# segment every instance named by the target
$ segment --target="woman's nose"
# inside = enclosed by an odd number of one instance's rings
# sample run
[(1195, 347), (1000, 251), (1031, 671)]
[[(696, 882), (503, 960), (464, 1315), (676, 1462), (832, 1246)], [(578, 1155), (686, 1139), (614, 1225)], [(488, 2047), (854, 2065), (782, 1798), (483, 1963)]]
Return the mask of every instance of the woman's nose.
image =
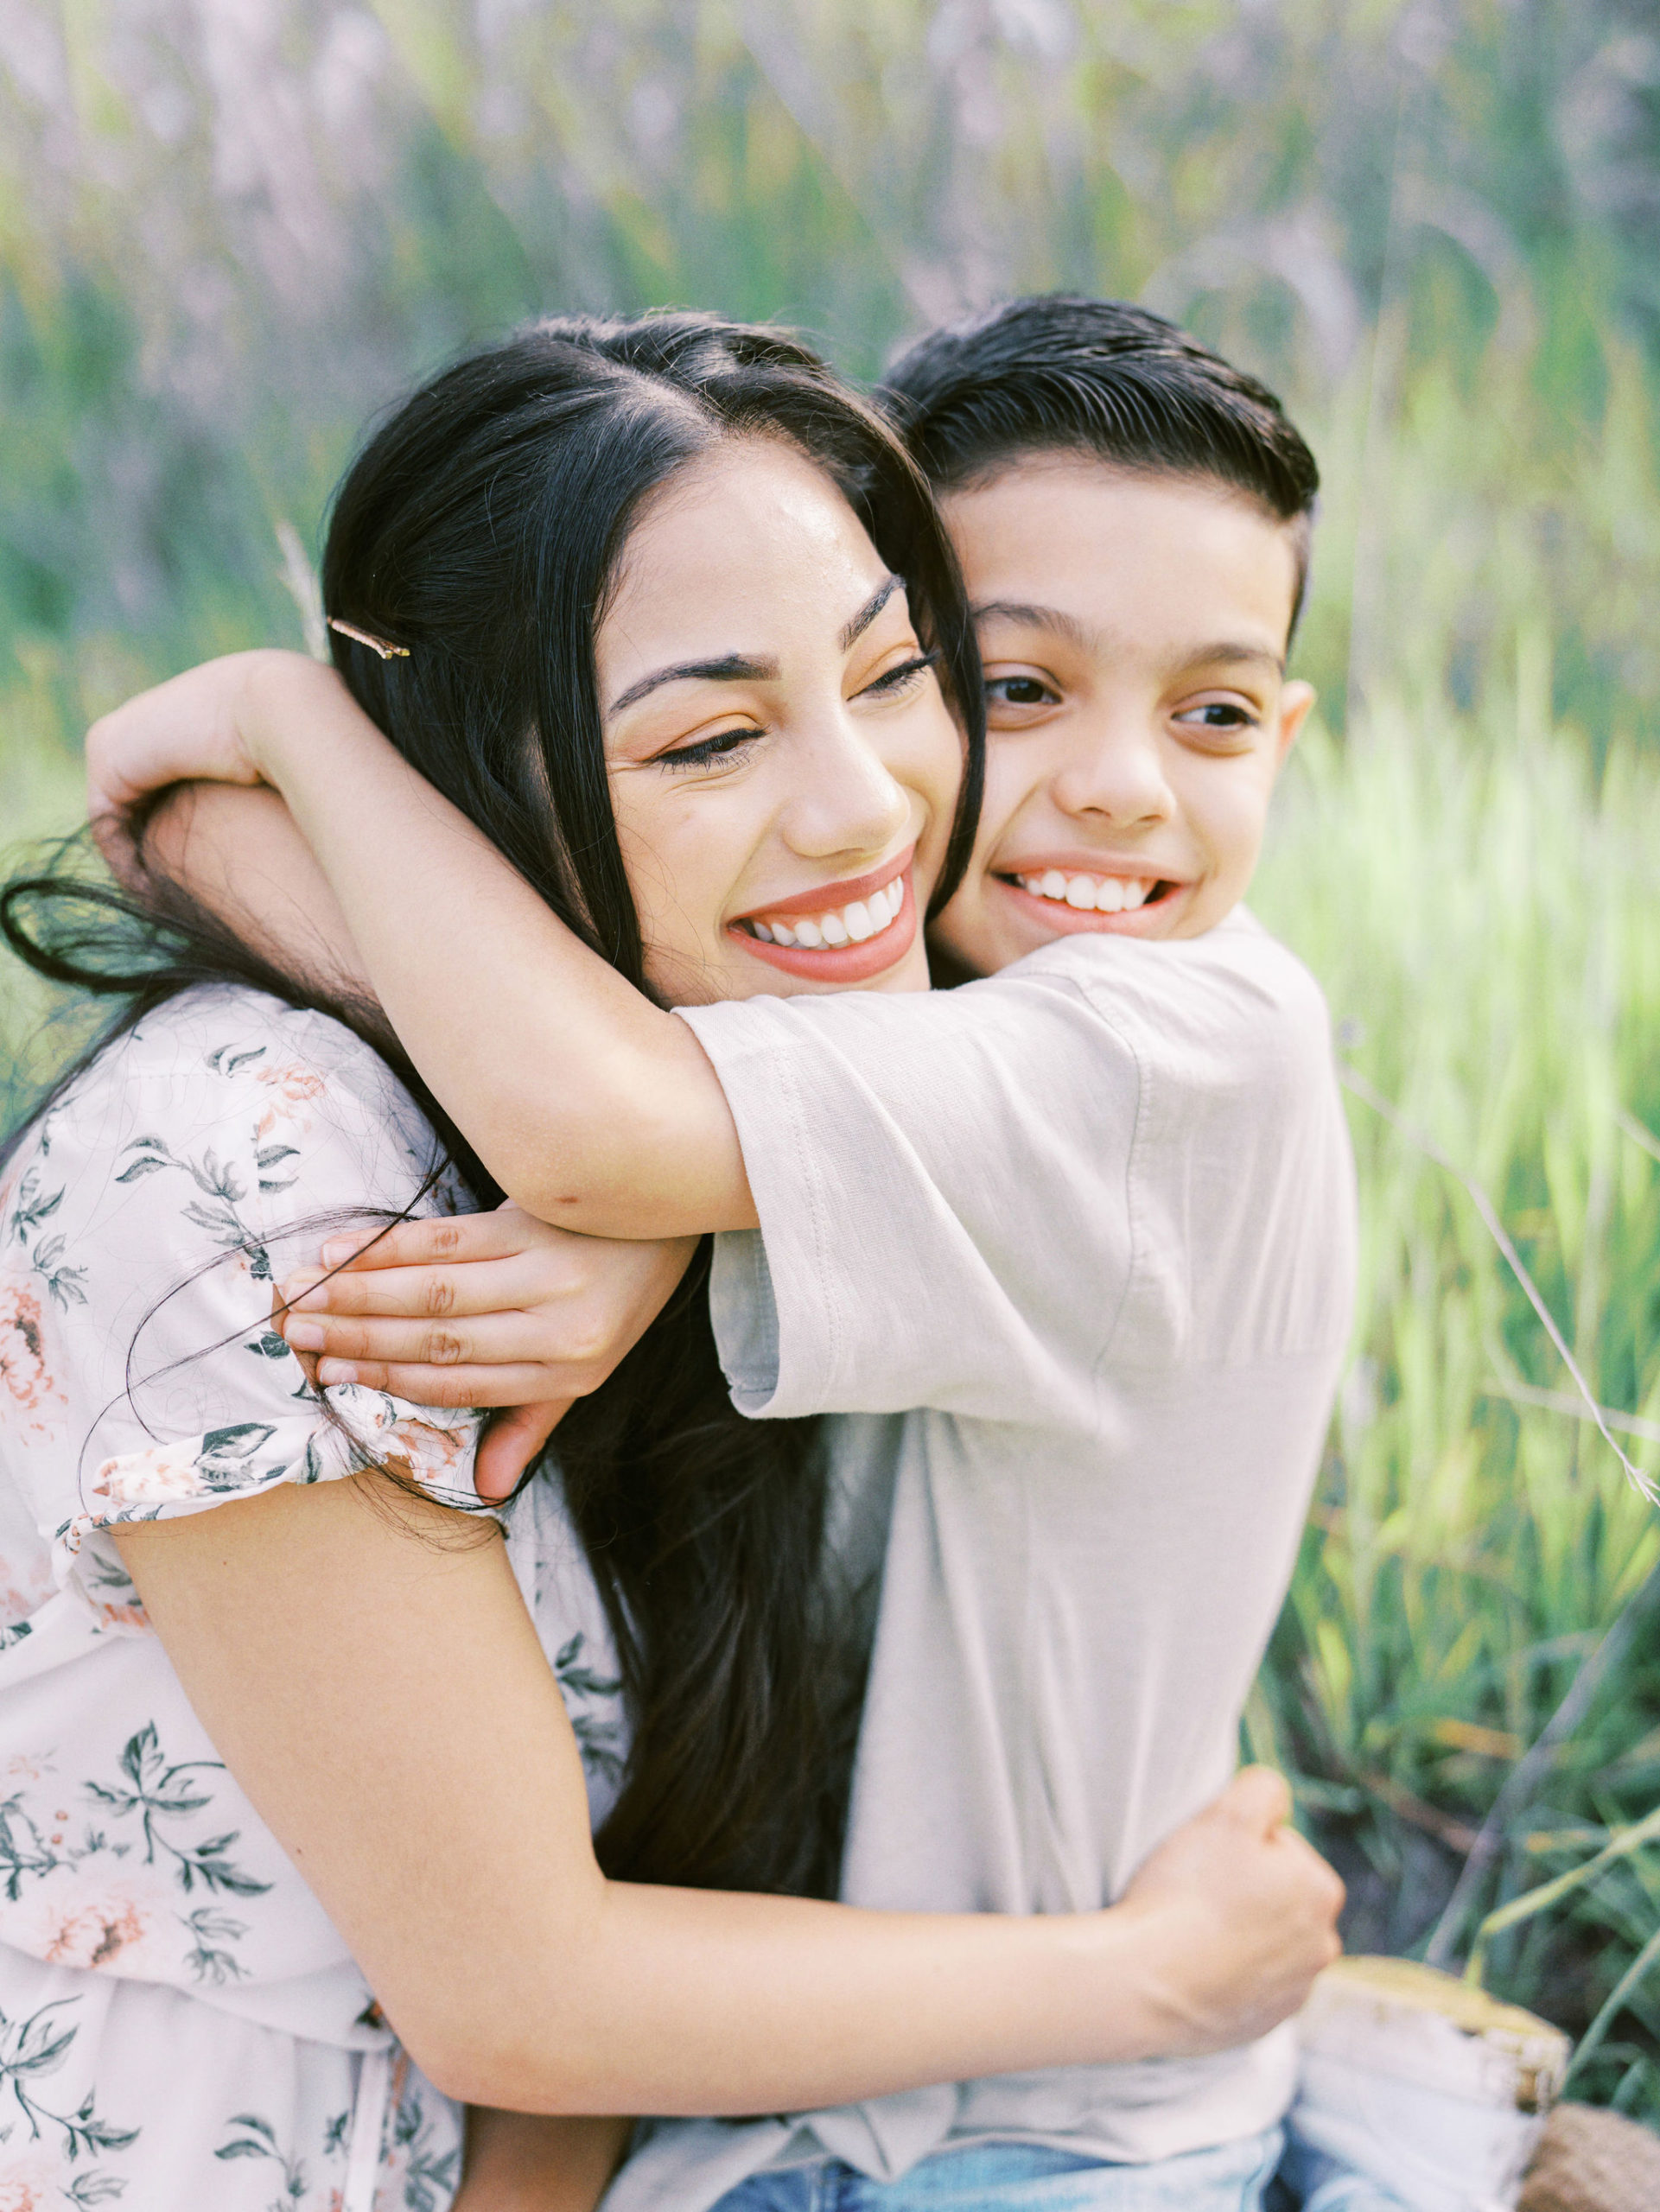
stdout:
[(1100, 731), (1088, 746), (1071, 750), (1052, 779), (1052, 793), (1059, 810), (1070, 816), (1097, 815), (1123, 829), (1169, 818), (1174, 810), (1174, 799), (1165, 772), (1161, 747), (1154, 732), (1122, 728)]
[(907, 791), (857, 721), (844, 713), (830, 719), (814, 743), (809, 774), (789, 815), (785, 830), (789, 846), (803, 857), (822, 859), (843, 853), (877, 855), (892, 848), (910, 825), (913, 810)]

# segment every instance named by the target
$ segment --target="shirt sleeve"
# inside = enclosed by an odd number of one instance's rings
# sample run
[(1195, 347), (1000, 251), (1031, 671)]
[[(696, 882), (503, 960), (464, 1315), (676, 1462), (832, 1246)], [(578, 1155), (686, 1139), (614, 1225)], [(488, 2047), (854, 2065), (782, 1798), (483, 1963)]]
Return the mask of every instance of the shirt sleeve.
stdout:
[(204, 993), (181, 1014), (166, 1008), (103, 1056), (31, 1134), (8, 1179), (0, 1224), (0, 1295), (29, 1313), (38, 1357), (30, 1420), (10, 1425), (14, 1465), (60, 1586), (76, 1593), (107, 1628), (143, 1628), (142, 1611), (108, 1531), (116, 1525), (200, 1511), (285, 1484), (334, 1480), (372, 1464), (391, 1464), (448, 1502), (477, 1507), (471, 1467), (479, 1417), (467, 1410), (423, 1408), (355, 1385), (316, 1393), (270, 1320), (274, 1280), (315, 1258), (327, 1235), (442, 1204), (421, 1158), (423, 1122), (376, 1058), (337, 1025), (239, 993)]
[(925, 1405), (958, 1414), (1078, 1423), (1131, 1267), (1133, 1243), (1127, 1179), (1141, 1089), (1131, 1044), (1067, 988), (1042, 980), (972, 984), (950, 995), (769, 997), (684, 1011), (716, 1066), (734, 1112), (761, 1228), (718, 1239), (711, 1295), (718, 1342), (740, 1408), (758, 1414), (898, 1411)]
[(736, 1404), (753, 1415), (933, 1408), (981, 1418), (1088, 1428), (1111, 1419), (1103, 1362), (1225, 1356), (1237, 1317), (1203, 1313), (1218, 1250), (1255, 1236), (1294, 1178), (1300, 1112), (1332, 1118), (1333, 1090), (1323, 1003), (1307, 970), (1252, 921), (1237, 925), (1186, 944), (1150, 944), (1110, 937), (1070, 938), (996, 976), (949, 993), (766, 997), (681, 1010), (716, 1066), (736, 1122), (760, 1229), (718, 1238), (710, 1295), (716, 1332)]

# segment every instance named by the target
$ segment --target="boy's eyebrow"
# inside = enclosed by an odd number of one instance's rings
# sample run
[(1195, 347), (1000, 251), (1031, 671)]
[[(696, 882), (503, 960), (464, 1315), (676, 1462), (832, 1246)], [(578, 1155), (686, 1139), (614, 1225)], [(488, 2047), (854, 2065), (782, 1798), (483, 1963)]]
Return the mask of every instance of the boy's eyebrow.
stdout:
[(976, 623), (989, 618), (1001, 618), (1027, 626), (1042, 629), (1059, 636), (1085, 652), (1092, 652), (1103, 642), (1100, 635), (1064, 610), (1027, 603), (996, 601), (974, 605), (970, 613)]
[[(976, 623), (989, 618), (999, 618), (1059, 635), (1084, 652), (1097, 652), (1108, 642), (1103, 633), (1086, 626), (1065, 610), (1039, 605), (1007, 601), (976, 604), (970, 611)], [(1224, 639), (1183, 652), (1186, 665), (1256, 664), (1284, 676), (1285, 657), (1260, 644)]]
[(780, 671), (778, 661), (734, 653), (715, 658), (669, 664), (643, 677), (613, 701), (607, 711), (614, 715), (665, 684), (683, 680), (736, 681), (777, 681)]
[(1203, 645), (1187, 657), (1192, 664), (1253, 663), (1266, 666), (1282, 677), (1285, 670), (1285, 656), (1260, 645), (1231, 640), (1224, 640)]

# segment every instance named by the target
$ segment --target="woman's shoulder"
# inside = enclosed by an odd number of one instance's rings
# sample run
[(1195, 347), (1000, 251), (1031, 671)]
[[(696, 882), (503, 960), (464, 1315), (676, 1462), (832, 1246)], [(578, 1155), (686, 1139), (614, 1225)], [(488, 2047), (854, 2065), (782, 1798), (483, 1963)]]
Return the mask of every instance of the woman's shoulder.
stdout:
[[(280, 1214), (310, 1194), (337, 1191), (370, 1205), (401, 1207), (428, 1185), (442, 1157), (436, 1135), (413, 1100), (380, 1056), (341, 1022), (245, 986), (210, 984), (181, 995), (153, 1009), (108, 1044), (50, 1104), (15, 1154), (7, 1180), (48, 1178), (91, 1206), (105, 1187), (110, 1195), (177, 1167), (213, 1201), (233, 1187), (264, 1215)], [(433, 1197), (441, 1208), (458, 1202), (442, 1184)]]
[(169, 999), (118, 1034), (91, 1064), (74, 1088), (138, 1081), (229, 1089), (271, 1080), (270, 1069), (281, 1065), (301, 1066), (325, 1081), (346, 1080), (355, 1091), (396, 1085), (396, 1080), (376, 1052), (340, 1020), (312, 1008), (299, 1007), (251, 986), (226, 982), (203, 984)]
[(250, 986), (207, 984), (169, 999), (111, 1040), (53, 1103), (47, 1122), (91, 1131), (113, 1104), (123, 1126), (140, 1107), (170, 1124), (209, 1127), (222, 1118), (308, 1134), (319, 1126), (355, 1138), (378, 1128), (398, 1138), (413, 1154), (428, 1155), (433, 1147), (430, 1126), (393, 1071), (372, 1048), (341, 1021), (315, 1009), (296, 1007)]

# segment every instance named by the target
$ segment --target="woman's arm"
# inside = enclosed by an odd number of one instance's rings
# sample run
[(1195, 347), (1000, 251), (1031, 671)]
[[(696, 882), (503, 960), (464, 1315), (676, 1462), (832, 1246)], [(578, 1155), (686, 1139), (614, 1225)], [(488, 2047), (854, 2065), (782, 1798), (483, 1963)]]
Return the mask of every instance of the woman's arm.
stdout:
[[(245, 653), (188, 672), (105, 716), (88, 735), (88, 764), (95, 817), (187, 777), (270, 785), (280, 791), (328, 885), (376, 995), (413, 1061), (502, 1188), (528, 1211), (559, 1226), (615, 1237), (670, 1236), (755, 1225), (739, 1145), (721, 1085), (690, 1031), (636, 990), (567, 930), (473, 825), (409, 766), (352, 699), (333, 671), (293, 653)], [(237, 821), (211, 862), (186, 863), (188, 886), (238, 886), (248, 862), (271, 874), (264, 845), (270, 823)], [(265, 908), (280, 942), (295, 942), (279, 912)], [(312, 895), (283, 869), (284, 894)]]
[(608, 1882), (594, 1861), (580, 1759), (561, 1699), (497, 1538), (372, 1476), (314, 1487), (285, 1486), (195, 1516), (118, 1529), (119, 1547), (184, 1688), (228, 1764), (329, 1912), (412, 2056), (440, 2088), (463, 2101), (531, 2113), (722, 2114), (826, 2106), (930, 2082), (1220, 2047), (1257, 2034), (1294, 2009), (1331, 1955), (1339, 1885), (1282, 1821), (1284, 1786), (1256, 1776), (1158, 1853), (1123, 1905), (1100, 1914), (1041, 1918), (870, 1913), (807, 1901)]
[(631, 2123), (624, 2118), (583, 2118), (528, 2115), (475, 2107), (467, 2115), (464, 2177), (451, 2212), (593, 2212), (626, 2150)]

